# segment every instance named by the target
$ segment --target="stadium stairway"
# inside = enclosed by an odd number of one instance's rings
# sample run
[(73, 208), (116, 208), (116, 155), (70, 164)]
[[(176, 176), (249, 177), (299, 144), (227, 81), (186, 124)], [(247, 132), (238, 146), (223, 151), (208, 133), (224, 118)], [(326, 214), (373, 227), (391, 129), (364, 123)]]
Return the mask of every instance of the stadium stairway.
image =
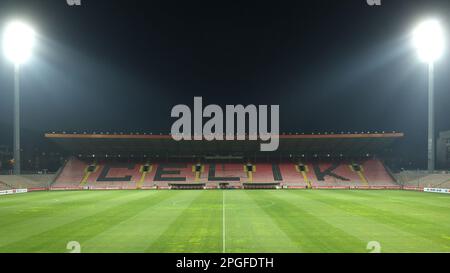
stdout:
[(304, 181), (307, 185), (308, 188), (312, 188), (312, 183), (309, 179), (307, 175), (307, 174), (309, 171), (309, 169), (307, 165), (301, 164), (297, 164), (299, 165), (295, 165), (295, 167), (296, 171), (300, 173), (302, 176)]
[(364, 168), (360, 165), (356, 163), (353, 163), (349, 165), (350, 170), (358, 175), (364, 186), (369, 186), (367, 179), (365, 176), (364, 172)]
[(84, 171), (84, 175), (81, 181), (80, 186), (85, 186), (91, 174), (97, 171), (99, 167), (99, 166), (94, 163), (95, 164), (90, 164), (86, 167)]
[(145, 163), (147, 164), (142, 165), (139, 170), (142, 175), (141, 176), (137, 185), (136, 189), (141, 189), (145, 179), (148, 173), (152, 171), (153, 165), (151, 164)]

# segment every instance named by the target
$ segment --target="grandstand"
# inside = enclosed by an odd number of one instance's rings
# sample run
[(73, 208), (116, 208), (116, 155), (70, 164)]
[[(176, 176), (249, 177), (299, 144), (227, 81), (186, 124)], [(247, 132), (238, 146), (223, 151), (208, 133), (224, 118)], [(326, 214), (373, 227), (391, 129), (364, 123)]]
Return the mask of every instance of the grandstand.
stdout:
[(447, 171), (436, 172), (431, 174), (426, 171), (414, 170), (404, 170), (394, 175), (396, 179), (400, 185), (406, 186), (424, 188), (422, 187), (443, 188), (450, 188), (450, 173)]
[[(216, 162), (218, 163), (197, 164), (192, 162), (131, 162), (119, 163), (113, 160), (91, 161), (81, 160), (77, 158), (70, 158), (60, 174), (56, 179), (52, 187), (75, 187), (79, 186), (96, 187), (146, 188), (155, 186), (166, 187), (177, 182), (184, 183), (202, 183), (211, 187), (219, 187), (219, 183), (227, 183), (235, 187), (242, 186), (242, 183), (278, 183), (282, 186), (298, 187), (369, 186), (396, 186), (394, 179), (387, 172), (380, 160), (368, 159), (357, 163), (344, 161), (326, 161), (304, 162), (300, 165), (290, 162), (274, 163), (253, 163), (250, 170), (246, 170), (247, 164)], [(200, 171), (195, 169), (199, 164)], [(146, 172), (144, 166), (149, 166)]]
[(0, 181), (0, 190), (9, 190), (13, 188), (8, 184), (2, 181)]
[(404, 135), (400, 133), (380, 134), (337, 134), (315, 135), (280, 135), (280, 147), (277, 152), (265, 153), (258, 150), (259, 142), (241, 141), (202, 141), (198, 142), (190, 141), (176, 142), (167, 135), (84, 134), (46, 134), (47, 138), (55, 142), (70, 156), (55, 179), (52, 188), (119, 188), (124, 189), (157, 188), (221, 188), (225, 187), (238, 188), (265, 188), (282, 187), (286, 188), (359, 187), (399, 187), (394, 177), (376, 155)]
[(0, 176), (0, 189), (36, 188), (45, 189), (140, 189), (163, 188), (399, 188), (403, 187), (412, 188), (435, 187), (450, 188), (450, 174), (444, 171), (430, 174), (425, 171), (403, 171), (393, 174), (384, 163), (382, 152), (404, 135), (400, 133), (378, 134), (348, 134), (280, 135), (280, 149), (276, 152), (265, 153), (258, 150), (258, 142), (242, 141), (219, 142), (191, 141), (176, 142), (167, 135), (84, 134), (53, 134), (46, 134), (46, 138), (56, 143), (67, 156), (67, 160), (57, 173), (52, 175), (42, 175)]
[(0, 175), (0, 190), (18, 189), (25, 188), (33, 189), (34, 188), (48, 188), (54, 180), (55, 176), (54, 174), (37, 174), (33, 175), (31, 174), (29, 175)]

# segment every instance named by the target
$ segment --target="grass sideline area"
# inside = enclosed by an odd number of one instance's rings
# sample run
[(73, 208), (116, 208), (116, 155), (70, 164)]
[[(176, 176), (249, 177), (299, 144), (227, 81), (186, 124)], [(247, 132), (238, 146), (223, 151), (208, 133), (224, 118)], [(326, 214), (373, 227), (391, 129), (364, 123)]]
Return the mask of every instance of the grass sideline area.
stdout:
[(385, 190), (182, 190), (131, 190), (125, 191), (112, 190), (108, 191), (64, 191), (36, 192), (5, 196), (0, 196), (0, 252), (69, 252), (66, 245), (72, 240), (80, 243), (82, 252), (212, 252), (217, 253), (256, 252), (369, 252), (366, 245), (371, 241), (380, 242), (381, 252), (450, 252), (450, 195), (407, 191)]

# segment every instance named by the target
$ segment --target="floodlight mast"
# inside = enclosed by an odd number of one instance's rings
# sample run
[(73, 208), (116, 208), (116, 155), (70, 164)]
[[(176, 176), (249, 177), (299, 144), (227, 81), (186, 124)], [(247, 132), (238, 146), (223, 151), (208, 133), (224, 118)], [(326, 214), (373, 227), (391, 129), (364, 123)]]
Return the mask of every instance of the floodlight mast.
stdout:
[(21, 172), (20, 137), (20, 66), (29, 59), (34, 42), (34, 30), (26, 24), (18, 21), (15, 21), (8, 24), (5, 30), (3, 41), (3, 46), (6, 57), (14, 64), (14, 115), (13, 146), (14, 168), (14, 174), (18, 176)]
[(14, 68), (14, 119), (13, 146), (14, 168), (14, 175), (20, 175), (21, 171), (21, 167), (20, 136), (20, 79), (20, 65), (15, 63)]
[(435, 168), (435, 147), (434, 116), (434, 62), (429, 62), (428, 65), (428, 141), (427, 145), (428, 145), (427, 166), (430, 173), (434, 172)]
[(428, 148), (427, 163), (428, 170), (431, 174), (435, 169), (435, 151), (434, 104), (434, 63), (442, 56), (444, 49), (444, 38), (443, 31), (438, 21), (434, 20), (427, 20), (418, 25), (414, 31), (413, 36), (413, 42), (418, 54), (420, 60), (428, 64), (428, 142), (427, 144)]

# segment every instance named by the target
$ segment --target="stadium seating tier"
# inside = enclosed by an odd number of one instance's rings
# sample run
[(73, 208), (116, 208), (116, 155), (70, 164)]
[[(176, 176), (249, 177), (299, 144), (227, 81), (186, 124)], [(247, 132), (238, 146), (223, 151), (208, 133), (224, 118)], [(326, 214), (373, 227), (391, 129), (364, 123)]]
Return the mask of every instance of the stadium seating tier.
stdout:
[(261, 163), (257, 162), (249, 165), (245, 163), (224, 163), (220, 162), (199, 164), (194, 162), (156, 162), (148, 163), (147, 172), (144, 171), (145, 162), (134, 162), (120, 163), (112, 161), (99, 161), (94, 163), (71, 157), (65, 165), (52, 186), (57, 187), (76, 187), (80, 186), (91, 187), (101, 187), (105, 188), (112, 187), (131, 188), (160, 186), (165, 187), (172, 183), (204, 183), (208, 186), (218, 186), (222, 183), (227, 183), (232, 186), (240, 186), (244, 183), (278, 183), (282, 185), (304, 187), (375, 186), (393, 186), (397, 185), (380, 160), (372, 159), (367, 159), (360, 162), (332, 161), (319, 161), (299, 163), (287, 162), (265, 162)]

